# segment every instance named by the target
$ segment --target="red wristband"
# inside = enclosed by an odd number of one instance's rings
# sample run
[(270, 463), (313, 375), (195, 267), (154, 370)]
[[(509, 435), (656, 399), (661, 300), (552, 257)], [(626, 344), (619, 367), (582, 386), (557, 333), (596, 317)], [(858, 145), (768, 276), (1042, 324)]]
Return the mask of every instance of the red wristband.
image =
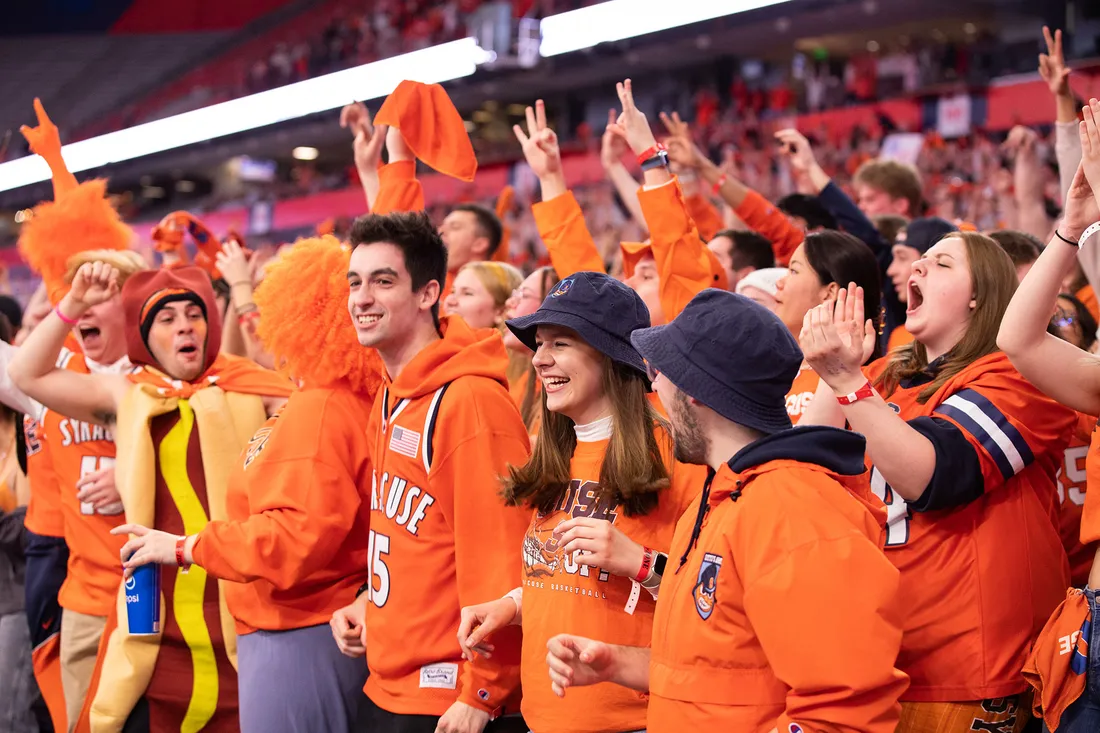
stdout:
[(177, 539), (175, 546), (175, 553), (177, 565), (181, 568), (186, 570), (192, 564), (185, 561), (185, 544), (187, 540), (186, 535)]
[(872, 397), (875, 393), (869, 380), (864, 385), (854, 392), (847, 395), (837, 396), (837, 400), (840, 405), (850, 405), (860, 400)]
[(667, 152), (666, 146), (660, 143), (658, 143), (644, 151), (644, 152), (637, 156), (637, 163), (640, 165), (653, 158), (661, 152)]
[(640, 569), (634, 580), (640, 583), (648, 578), (650, 570), (652, 567), (655, 554), (653, 549), (644, 546), (644, 550), (642, 564)]
[(716, 182), (713, 187), (712, 191), (714, 195), (718, 195), (723, 185), (727, 182), (728, 178), (726, 174), (722, 174)]
[(61, 310), (59, 305), (54, 308), (55, 313), (61, 321), (70, 326), (78, 324), (78, 319), (73, 319), (65, 315)]

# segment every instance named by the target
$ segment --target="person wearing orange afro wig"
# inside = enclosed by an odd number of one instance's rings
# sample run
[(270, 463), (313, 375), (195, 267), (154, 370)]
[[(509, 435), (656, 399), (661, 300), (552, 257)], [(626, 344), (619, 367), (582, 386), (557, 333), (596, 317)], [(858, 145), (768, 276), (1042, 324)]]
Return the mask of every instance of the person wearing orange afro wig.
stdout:
[[(323, 731), (350, 732), (368, 670), (363, 658), (344, 657), (330, 638), (329, 619), (368, 581), (367, 564), (371, 472), (368, 454), (367, 423), (384, 371), (376, 351), (362, 348), (346, 315), (350, 251), (332, 236), (300, 240), (270, 265), (254, 299), (262, 312), (258, 336), (282, 369), (302, 385), (281, 411), (256, 432), (230, 474), (227, 501), (228, 521), (213, 521), (183, 544), (184, 559), (229, 582), (225, 597), (238, 628), (240, 722), (244, 731)], [(123, 527), (139, 535), (123, 549), (133, 553), (127, 567), (156, 562), (174, 565), (174, 536), (140, 527)]]
[[(154, 526), (171, 534), (176, 543), (202, 530), (210, 520), (227, 520), (227, 478), (237, 457), (266, 418), (284, 404), (294, 387), (288, 379), (243, 359), (219, 354), (221, 323), (209, 275), (198, 266), (131, 274), (121, 289), (128, 357), (135, 368), (127, 374), (78, 374), (54, 366), (69, 329), (87, 310), (118, 295), (119, 270), (107, 262), (84, 263), (75, 273), (70, 290), (30, 335), (9, 366), (9, 373), (18, 388), (53, 412), (111, 428), (117, 449), (115, 478), (128, 523), (114, 533), (137, 526)], [(120, 732), (135, 711), (152, 732), (201, 729), (214, 733), (239, 730), (237, 692), (235, 624), (225, 608), (226, 585), (196, 566), (189, 574), (181, 556), (178, 568), (162, 568), (163, 624), (159, 635), (129, 635), (123, 583), (105, 631), (88, 696), (76, 731)]]

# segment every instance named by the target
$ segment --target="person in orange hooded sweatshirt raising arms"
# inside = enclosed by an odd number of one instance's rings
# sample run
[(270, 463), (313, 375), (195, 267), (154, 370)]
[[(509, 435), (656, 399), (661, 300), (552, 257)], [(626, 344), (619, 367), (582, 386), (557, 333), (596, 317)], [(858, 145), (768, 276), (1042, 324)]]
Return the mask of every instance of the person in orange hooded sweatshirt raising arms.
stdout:
[(472, 331), (461, 318), (438, 316), (440, 289), (446, 275), (446, 248), (426, 213), (371, 214), (357, 220), (351, 229), (348, 308), (361, 345), (376, 348), (385, 368), (383, 389), (376, 401), (367, 430), (373, 464), (369, 548), (369, 579), (357, 602), (333, 614), (333, 634), (342, 651), (357, 657), (366, 651), (369, 673), (358, 721), (358, 731), (449, 733), (527, 730), (518, 713), (519, 673), (519, 630), (497, 637), (497, 651), (491, 660), (464, 661), (454, 635), (462, 607), (499, 598), (515, 586), (515, 548), (521, 545), (528, 521), (527, 511), (503, 505), (500, 478), (510, 466), (525, 464), (529, 450), (528, 434), (506, 384), (507, 352), (497, 331)]

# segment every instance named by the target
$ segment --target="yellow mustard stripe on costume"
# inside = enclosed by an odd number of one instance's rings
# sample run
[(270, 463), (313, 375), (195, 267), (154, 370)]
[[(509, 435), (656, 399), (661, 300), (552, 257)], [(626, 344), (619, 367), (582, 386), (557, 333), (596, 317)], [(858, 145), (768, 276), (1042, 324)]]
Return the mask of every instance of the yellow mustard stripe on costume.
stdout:
[[(215, 714), (218, 698), (218, 672), (216, 659), (204, 612), (204, 599), (207, 575), (203, 569), (193, 565), (187, 574), (178, 571), (174, 591), (173, 611), (178, 625), (191, 653), (193, 668), (193, 689), (189, 705), (181, 726), (181, 733), (192, 733), (201, 730)], [(178, 401), (179, 419), (161, 442), (159, 454), (163, 478), (183, 521), (185, 534), (189, 535), (198, 533), (205, 527), (209, 520), (191, 483), (187, 469), (187, 452), (194, 424), (194, 414), (186, 399)]]

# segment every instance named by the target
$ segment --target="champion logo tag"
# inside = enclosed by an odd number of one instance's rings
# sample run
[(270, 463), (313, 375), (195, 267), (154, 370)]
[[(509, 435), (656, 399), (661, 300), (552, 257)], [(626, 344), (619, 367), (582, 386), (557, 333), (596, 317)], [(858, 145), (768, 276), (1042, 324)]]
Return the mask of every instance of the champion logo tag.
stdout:
[(803, 733), (803, 729), (798, 723), (791, 722), (788, 727), (789, 733)]
[(394, 426), (391, 435), (389, 443), (389, 448), (395, 452), (413, 459), (417, 458), (417, 452), (420, 444), (421, 436), (418, 432), (405, 428)]
[(480, 699), (487, 702), (490, 698), (490, 692), (486, 689), (482, 688), (478, 690), (477, 694)]

